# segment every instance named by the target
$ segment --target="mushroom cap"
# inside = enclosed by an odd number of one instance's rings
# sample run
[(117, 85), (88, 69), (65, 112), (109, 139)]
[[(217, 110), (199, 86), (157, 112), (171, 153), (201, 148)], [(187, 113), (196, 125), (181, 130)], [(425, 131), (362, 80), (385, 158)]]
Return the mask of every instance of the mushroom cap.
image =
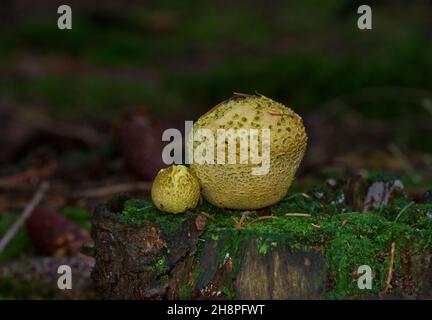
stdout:
[(200, 198), (200, 185), (197, 178), (186, 166), (180, 165), (174, 165), (160, 170), (153, 182), (151, 192), (152, 200), (157, 208), (162, 211), (175, 214), (185, 212), (186, 210), (195, 208)]
[[(270, 144), (269, 148), (270, 166), (268, 173), (263, 175), (253, 175), (251, 169), (260, 165), (250, 163), (239, 163), (241, 147), (240, 138), (236, 143), (236, 154), (237, 160), (235, 164), (229, 164), (226, 160), (224, 164), (200, 164), (195, 162), (191, 164), (191, 170), (198, 178), (201, 185), (203, 197), (211, 203), (219, 207), (233, 209), (258, 209), (274, 204), (285, 196), (294, 178), (295, 173), (305, 153), (307, 142), (307, 137), (301, 117), (289, 108), (264, 96), (237, 96), (229, 100), (222, 102), (198, 119), (193, 128), (194, 136), (198, 129), (210, 129), (214, 136), (214, 141), (217, 141), (217, 129), (258, 129), (261, 134), (261, 129), (270, 129)], [(192, 141), (192, 134), (188, 139), (195, 152), (199, 141)], [(258, 152), (260, 152), (262, 144), (262, 136), (258, 134)], [(228, 152), (224, 153), (228, 158)]]

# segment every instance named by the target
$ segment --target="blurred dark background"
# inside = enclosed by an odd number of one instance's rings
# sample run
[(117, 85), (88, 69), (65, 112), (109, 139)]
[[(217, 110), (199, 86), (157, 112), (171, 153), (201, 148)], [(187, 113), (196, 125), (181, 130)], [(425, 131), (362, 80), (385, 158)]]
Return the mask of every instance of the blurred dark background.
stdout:
[[(292, 191), (303, 191), (317, 184), (358, 174), (369, 176), (382, 173), (399, 175), (412, 197), (420, 196), (432, 186), (432, 1), (372, 1), (373, 30), (357, 29), (357, 9), (364, 1), (333, 0), (299, 1), (119, 1), (58, 1), (3, 0), (0, 6), (0, 236), (5, 233), (31, 198), (40, 182), (49, 180), (51, 187), (42, 204), (88, 231), (91, 211), (99, 202), (125, 191), (140, 197), (148, 197), (149, 182), (160, 165), (161, 131), (168, 127), (183, 127), (183, 120), (194, 120), (217, 103), (228, 98), (235, 92), (260, 93), (291, 107), (303, 117), (309, 137), (308, 151)], [(24, 227), (0, 255), (0, 262), (37, 256), (38, 252)], [(57, 29), (57, 9), (60, 4), (69, 4), (73, 11), (73, 30)], [(19, 296), (0, 292), (1, 297)]]

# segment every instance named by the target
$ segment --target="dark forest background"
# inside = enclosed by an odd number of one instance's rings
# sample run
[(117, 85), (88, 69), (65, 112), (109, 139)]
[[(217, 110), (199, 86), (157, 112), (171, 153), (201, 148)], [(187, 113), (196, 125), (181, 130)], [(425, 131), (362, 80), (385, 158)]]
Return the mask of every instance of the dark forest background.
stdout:
[[(76, 223), (84, 230), (89, 230), (91, 213), (97, 204), (119, 193), (128, 192), (138, 197), (148, 197), (149, 184), (160, 159), (160, 131), (168, 126), (182, 128), (184, 120), (195, 120), (215, 104), (230, 97), (234, 92), (259, 93), (290, 106), (303, 117), (309, 137), (309, 148), (292, 190), (302, 191), (316, 185), (356, 175), (370, 176), (382, 174), (399, 176), (411, 197), (422, 197), (432, 185), (432, 1), (373, 1), (373, 30), (363, 32), (357, 28), (357, 8), (364, 2), (343, 0), (299, 1), (189, 1), (69, 1), (62, 3), (55, 1), (4, 0), (0, 4), (0, 237), (7, 231), (31, 198), (41, 181), (50, 181), (50, 189), (43, 201), (43, 206)], [(41, 255), (27, 229), (23, 227), (0, 255), (0, 262), (5, 263), (18, 259), (29, 259)], [(73, 9), (73, 30), (57, 29), (57, 6), (68, 3)], [(14, 291), (12, 284), (9, 292), (0, 292), (0, 297), (27, 297), (32, 294)], [(42, 255), (61, 255), (42, 250)]]

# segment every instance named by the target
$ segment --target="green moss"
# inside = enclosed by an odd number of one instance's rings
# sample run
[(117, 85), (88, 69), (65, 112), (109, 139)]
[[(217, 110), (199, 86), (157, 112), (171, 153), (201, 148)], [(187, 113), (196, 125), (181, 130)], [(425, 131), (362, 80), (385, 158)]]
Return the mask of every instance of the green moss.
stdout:
[(193, 285), (191, 284), (187, 284), (181, 288), (180, 299), (189, 299), (193, 288)]
[(137, 226), (150, 223), (150, 222), (163, 227), (164, 232), (170, 235), (177, 232), (189, 213), (176, 215), (163, 212), (159, 210), (151, 203), (145, 200), (132, 199), (134, 200), (127, 200), (124, 205), (124, 210), (120, 213), (112, 215), (117, 221)]
[(61, 212), (64, 216), (77, 224), (82, 228), (86, 230), (90, 230), (91, 224), (91, 212), (88, 210), (84, 208), (74, 207), (66, 207), (61, 210)]
[(215, 234), (213, 234), (212, 236), (211, 234), (211, 238), (214, 242), (215, 241), (219, 240), (219, 236)]
[(269, 247), (266, 243), (264, 243), (260, 245), (259, 248), (259, 253), (265, 255), (267, 254)]
[(169, 268), (166, 257), (164, 256), (160, 256), (156, 258), (154, 264), (151, 266), (150, 271), (158, 275), (159, 275), (163, 274), (167, 272)]
[(228, 299), (233, 300), (235, 297), (235, 292), (234, 292), (230, 289), (228, 287), (224, 287), (221, 291)]

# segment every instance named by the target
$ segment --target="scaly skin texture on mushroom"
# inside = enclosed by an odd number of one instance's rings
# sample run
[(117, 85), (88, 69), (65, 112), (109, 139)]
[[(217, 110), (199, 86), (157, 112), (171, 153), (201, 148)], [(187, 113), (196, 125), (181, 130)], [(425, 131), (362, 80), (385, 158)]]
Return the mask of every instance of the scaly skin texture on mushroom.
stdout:
[(195, 208), (200, 198), (200, 186), (197, 178), (187, 167), (180, 165), (173, 165), (165, 169), (161, 169), (158, 173), (153, 183), (151, 191), (152, 200), (159, 210), (175, 214), (185, 212), (186, 210)]
[[(216, 141), (217, 129), (260, 129), (270, 129), (270, 171), (264, 175), (253, 175), (251, 169), (258, 165), (249, 163), (245, 164), (235, 163), (237, 164), (201, 164), (195, 163), (191, 164), (191, 171), (197, 175), (201, 185), (203, 197), (212, 204), (222, 208), (247, 210), (245, 209), (259, 209), (276, 203), (286, 195), (305, 152), (307, 143), (307, 136), (301, 117), (289, 108), (264, 96), (237, 96), (221, 103), (199, 118), (193, 128), (194, 135), (200, 128), (211, 129)], [(199, 142), (191, 142), (192, 134), (189, 138), (189, 143), (193, 145), (194, 151)], [(237, 140), (236, 152), (238, 157), (240, 152), (240, 144)], [(262, 143), (261, 134), (259, 134), (259, 143)]]

